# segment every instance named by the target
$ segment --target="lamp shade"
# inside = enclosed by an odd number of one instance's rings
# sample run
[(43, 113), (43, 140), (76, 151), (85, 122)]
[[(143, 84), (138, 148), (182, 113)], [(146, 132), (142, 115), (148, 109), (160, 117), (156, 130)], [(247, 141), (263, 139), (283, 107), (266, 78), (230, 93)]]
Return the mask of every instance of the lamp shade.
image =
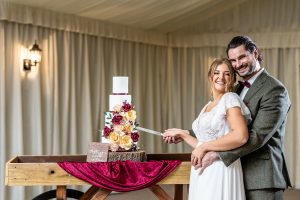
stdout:
[(35, 40), (35, 43), (31, 49), (30, 50), (30, 58), (31, 62), (35, 63), (39, 63), (41, 60), (41, 54), (42, 50), (41, 50)]
[(36, 42), (36, 40), (34, 44), (32, 47), (29, 51), (29, 54), (27, 58), (23, 59), (23, 69), (26, 71), (30, 71), (32, 66), (33, 66), (37, 67), (41, 61), (41, 53), (42, 51)]

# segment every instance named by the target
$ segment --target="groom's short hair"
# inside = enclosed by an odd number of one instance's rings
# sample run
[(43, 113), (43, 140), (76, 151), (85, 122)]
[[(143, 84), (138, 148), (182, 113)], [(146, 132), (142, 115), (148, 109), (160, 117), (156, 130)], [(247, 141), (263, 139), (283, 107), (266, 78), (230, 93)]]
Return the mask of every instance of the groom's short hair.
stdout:
[(246, 51), (249, 51), (251, 54), (256, 49), (258, 53), (258, 61), (261, 62), (263, 60), (262, 57), (261, 51), (256, 44), (250, 37), (246, 36), (237, 36), (233, 38), (232, 39), (227, 46), (226, 52), (228, 56), (228, 53), (229, 49), (235, 48), (241, 45), (244, 45)]

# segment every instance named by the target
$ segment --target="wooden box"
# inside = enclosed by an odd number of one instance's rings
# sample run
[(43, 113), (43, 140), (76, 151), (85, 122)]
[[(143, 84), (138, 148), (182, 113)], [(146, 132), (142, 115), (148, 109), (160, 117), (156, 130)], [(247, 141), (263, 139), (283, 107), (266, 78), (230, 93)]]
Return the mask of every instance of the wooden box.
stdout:
[(109, 152), (108, 155), (108, 161), (112, 161), (123, 160), (121, 161), (128, 160), (140, 162), (146, 161), (147, 159), (145, 151), (139, 150), (141, 151), (125, 152), (127, 151), (121, 152)]

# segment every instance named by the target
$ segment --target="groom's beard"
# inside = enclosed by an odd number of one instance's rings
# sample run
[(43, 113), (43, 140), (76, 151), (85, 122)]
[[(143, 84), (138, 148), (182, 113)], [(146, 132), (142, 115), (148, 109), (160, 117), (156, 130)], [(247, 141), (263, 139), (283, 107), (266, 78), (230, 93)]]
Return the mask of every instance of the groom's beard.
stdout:
[[(247, 64), (245, 63), (241, 65), (237, 68), (236, 69), (236, 73), (237, 71), (238, 75), (244, 79), (246, 79), (252, 77), (255, 73), (256, 65), (254, 64), (249, 63)], [(246, 73), (242, 73), (242, 74), (238, 71), (243, 68), (246, 67), (248, 68), (248, 71)]]

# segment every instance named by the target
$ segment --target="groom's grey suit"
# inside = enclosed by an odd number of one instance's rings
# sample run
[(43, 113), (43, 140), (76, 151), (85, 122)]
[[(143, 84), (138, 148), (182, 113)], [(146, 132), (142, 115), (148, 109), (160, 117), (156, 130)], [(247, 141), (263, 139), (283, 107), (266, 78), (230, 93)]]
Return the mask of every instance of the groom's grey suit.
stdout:
[(247, 143), (241, 147), (229, 151), (219, 152), (220, 157), (227, 167), (237, 159), (241, 158), (242, 167), (243, 169), (245, 189), (248, 190), (256, 190), (272, 188), (284, 189), (291, 185), (289, 178), (284, 156), (283, 147), (284, 143), (285, 127), (287, 116), (291, 103), (286, 89), (281, 82), (271, 76), (264, 70), (257, 78), (249, 89), (244, 99), (243, 100), (250, 110), (251, 111), (252, 121), (248, 126), (249, 134), (249, 139)]

